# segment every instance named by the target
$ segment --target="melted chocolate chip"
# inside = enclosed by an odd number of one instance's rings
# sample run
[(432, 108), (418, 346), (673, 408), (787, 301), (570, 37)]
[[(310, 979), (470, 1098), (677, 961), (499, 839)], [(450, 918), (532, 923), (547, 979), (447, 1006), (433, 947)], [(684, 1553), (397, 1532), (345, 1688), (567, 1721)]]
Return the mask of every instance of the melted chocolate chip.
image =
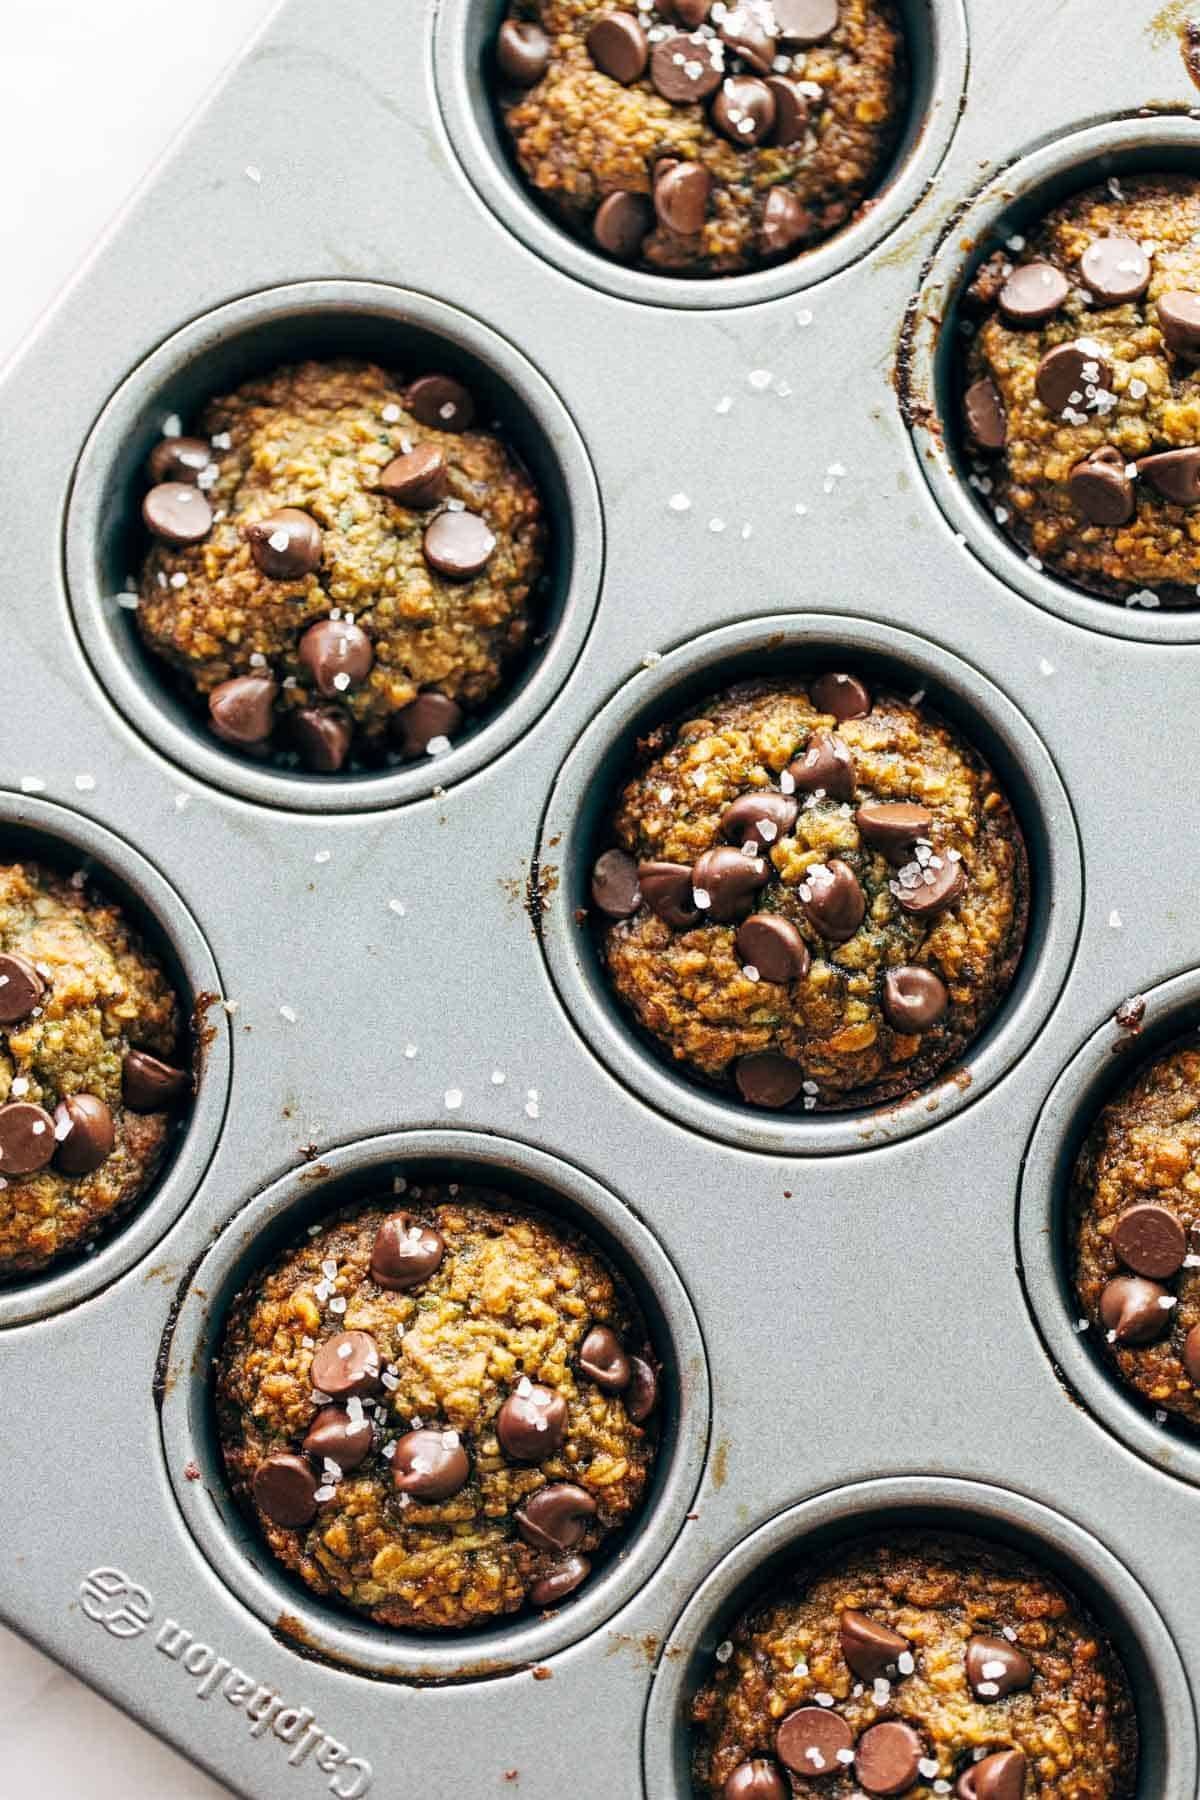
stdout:
[(616, 1393), (624, 1391), (629, 1385), (632, 1373), (630, 1360), (615, 1332), (607, 1326), (598, 1325), (591, 1328), (584, 1339), (579, 1354), (580, 1370), (605, 1392)]
[(214, 733), (224, 741), (239, 747), (256, 747), (269, 739), (274, 723), (274, 703), (279, 691), (276, 681), (267, 676), (246, 676), (232, 677), (214, 688), (208, 698), (209, 722)]
[(841, 672), (830, 672), (818, 678), (811, 686), (812, 703), (821, 711), (832, 715), (839, 723), (869, 715), (871, 708), (871, 697), (865, 685), (855, 676)]
[(1059, 417), (1069, 409), (1079, 412), (1086, 411), (1090, 398), (1086, 389), (1109, 389), (1112, 377), (1112, 366), (1095, 348), (1084, 343), (1073, 342), (1060, 345), (1046, 353), (1039, 364), (1035, 380), (1038, 396), (1051, 413)]
[(1141, 1346), (1159, 1339), (1169, 1327), (1172, 1307), (1162, 1303), (1170, 1299), (1167, 1290), (1157, 1283), (1137, 1276), (1117, 1276), (1107, 1283), (1100, 1296), (1099, 1310), (1102, 1323), (1118, 1345)]
[(1034, 1674), (1033, 1665), (1020, 1649), (1005, 1637), (973, 1636), (968, 1643), (965, 1655), (965, 1670), (968, 1683), (976, 1698), (987, 1700), (1001, 1699), (1030, 1687)]
[(684, 865), (655, 861), (638, 863), (637, 874), (643, 900), (657, 916), (674, 929), (689, 929), (698, 923), (702, 915), (695, 907), (692, 900), (692, 869)]
[(317, 1348), (312, 1358), (310, 1376), (313, 1387), (333, 1399), (342, 1399), (376, 1393), (382, 1385), (380, 1355), (374, 1338), (363, 1330), (348, 1330), (333, 1335)]
[(799, 1707), (785, 1716), (777, 1730), (775, 1744), (777, 1754), (786, 1767), (809, 1780), (842, 1770), (845, 1765), (838, 1753), (853, 1750), (854, 1736), (845, 1719), (834, 1710), (813, 1705)]
[[(750, 7), (735, 4), (727, 8), (721, 21), (719, 35), (734, 57), (739, 58), (760, 74), (769, 73), (778, 50), (777, 39), (764, 28), (762, 16)], [(729, 86), (725, 81), (723, 90)]]
[(1187, 1251), (1187, 1235), (1178, 1217), (1166, 1207), (1151, 1203), (1141, 1203), (1125, 1208), (1114, 1223), (1111, 1239), (1112, 1247), (1122, 1262), (1137, 1274), (1157, 1280), (1168, 1280), (1182, 1267)]
[(311, 705), (297, 710), (290, 718), (292, 736), (305, 767), (313, 772), (335, 773), (342, 767), (349, 753), (353, 736), (353, 722), (340, 707), (325, 705)]
[(336, 1406), (325, 1406), (318, 1411), (303, 1441), (303, 1449), (310, 1456), (320, 1461), (327, 1459), (337, 1464), (344, 1473), (353, 1471), (365, 1461), (373, 1446), (374, 1433), (371, 1421), (364, 1416), (355, 1423), (344, 1409)]
[(839, 1640), (843, 1656), (850, 1670), (863, 1681), (871, 1682), (883, 1676), (902, 1654), (910, 1650), (909, 1641), (887, 1626), (856, 1609), (843, 1609), (839, 1622)]
[(183, 1070), (141, 1050), (131, 1050), (125, 1054), (122, 1066), (122, 1092), (125, 1106), (135, 1113), (155, 1113), (167, 1110), (190, 1091), (191, 1083), (189, 1075)]
[(742, 1056), (734, 1069), (735, 1081), (742, 1098), (749, 1104), (777, 1110), (788, 1105), (799, 1095), (806, 1078), (802, 1067), (773, 1051)]
[(1007, 323), (1019, 327), (1034, 326), (1051, 317), (1061, 308), (1071, 290), (1068, 280), (1056, 267), (1043, 261), (1034, 261), (1017, 267), (1006, 280), (998, 295), (998, 305)]
[(1075, 504), (1088, 522), (1102, 526), (1114, 526), (1126, 523), (1133, 517), (1135, 506), (1133, 484), (1127, 473), (1124, 458), (1110, 445), (1089, 454), (1088, 458), (1073, 467), (1068, 477), (1068, 489)]
[(1171, 503), (1189, 507), (1200, 503), (1200, 447), (1188, 447), (1139, 458), (1137, 466), (1140, 477)]
[(727, 808), (721, 819), (719, 828), (723, 837), (739, 846), (751, 841), (765, 849), (790, 833), (800, 809), (795, 799), (773, 790), (759, 790), (742, 794)]
[(798, 891), (806, 919), (826, 941), (840, 943), (848, 941), (861, 926), (866, 910), (865, 895), (854, 873), (842, 859), (831, 859), (828, 863), (811, 865)]
[(502, 76), (516, 87), (526, 88), (534, 86), (544, 75), (550, 60), (550, 44), (545, 32), (536, 23), (509, 19), (502, 25), (497, 37), (496, 50), (497, 65)]
[(503, 1404), (497, 1417), (497, 1435), (502, 1449), (514, 1462), (537, 1463), (554, 1454), (561, 1448), (566, 1431), (568, 1410), (566, 1400), (550, 1388), (524, 1380)]
[(440, 738), (452, 740), (461, 727), (464, 715), (460, 706), (450, 697), (435, 691), (419, 693), (416, 699), (396, 715), (395, 725), (400, 734), (404, 754), (413, 757), (426, 754), (430, 743)]
[(1022, 1750), (1016, 1747), (991, 1754), (969, 1768), (961, 1775), (954, 1789), (955, 1800), (1022, 1800), (1025, 1793), (1026, 1758)]
[(775, 1765), (765, 1758), (756, 1758), (739, 1765), (727, 1778), (723, 1791), (723, 1800), (791, 1800), (791, 1791)]
[[(759, 236), (759, 249), (763, 258), (781, 255), (788, 251), (807, 234), (811, 221), (810, 216), (792, 194), (780, 188), (772, 188), (766, 197)], [(781, 143), (793, 140), (781, 138), (777, 132), (775, 141)]]
[(41, 1004), (48, 991), (48, 984), (30, 960), (18, 954), (0, 954), (0, 1026), (9, 1026), (24, 1020)]
[(622, 849), (614, 848), (601, 853), (593, 868), (591, 886), (591, 899), (596, 908), (610, 918), (619, 919), (628, 918), (637, 912), (641, 903), (638, 867), (633, 858)]
[(306, 512), (296, 508), (284, 508), (243, 527), (242, 536), (249, 545), (253, 561), (263, 574), (273, 580), (296, 580), (313, 573), (320, 565), (322, 558), (322, 535), (317, 522)]
[(1200, 294), (1184, 290), (1172, 290), (1157, 299), (1157, 310), (1165, 344), (1172, 354), (1190, 360), (1200, 358)]
[(480, 573), (487, 564), (496, 546), (495, 535), (482, 517), (469, 511), (447, 510), (438, 514), (426, 528), (423, 539), (423, 550), (426, 562), (434, 570), (451, 580), (466, 581)]
[(646, 36), (636, 17), (627, 12), (617, 11), (603, 16), (588, 31), (586, 39), (587, 50), (596, 68), (621, 84), (627, 85), (638, 79), (646, 69), (649, 53)]
[(630, 260), (639, 253), (643, 242), (654, 223), (654, 209), (646, 195), (627, 191), (609, 193), (601, 203), (593, 219), (593, 236), (598, 246), (608, 254), (622, 260)]
[(833, 33), (839, 23), (839, 0), (773, 0), (772, 8), (780, 37), (785, 44), (800, 48), (807, 48), (823, 42)]
[(891, 1028), (904, 1035), (917, 1035), (931, 1028), (944, 1014), (949, 1003), (949, 994), (945, 985), (933, 971), (920, 965), (907, 965), (886, 971), (881, 999), (881, 1009)]
[(809, 950), (798, 928), (790, 921), (777, 914), (760, 913), (753, 915), (742, 923), (736, 935), (735, 943), (740, 962), (755, 969), (762, 980), (779, 983), (802, 979), (808, 974), (811, 960)]
[(395, 503), (414, 510), (429, 510), (445, 497), (449, 483), (449, 466), (441, 448), (434, 443), (422, 443), (388, 463), (378, 477), (378, 490)]
[(306, 630), (300, 640), (297, 653), (299, 661), (313, 684), (324, 697), (331, 698), (361, 684), (374, 664), (374, 650), (371, 640), (360, 626), (350, 622), (326, 618), (317, 621)]
[(546, 1575), (537, 1581), (529, 1590), (529, 1603), (536, 1608), (543, 1609), (555, 1606), (578, 1588), (591, 1572), (591, 1563), (585, 1556), (575, 1554), (567, 1557)]
[(201, 475), (213, 462), (212, 449), (207, 439), (183, 436), (163, 439), (151, 452), (147, 464), (147, 477), (152, 485), (176, 482), (195, 484)]
[(450, 432), (466, 432), (474, 421), (474, 405), (471, 395), (463, 385), (450, 376), (434, 373), (420, 377), (409, 386), (405, 395), (405, 404), (408, 410), (421, 424)]
[(1123, 236), (1106, 236), (1093, 241), (1084, 252), (1080, 260), (1080, 273), (1096, 298), (1109, 305), (1121, 304), (1140, 298), (1148, 286), (1151, 278), (1151, 261), (1138, 242)]
[(173, 547), (182, 547), (202, 541), (208, 535), (213, 523), (212, 508), (205, 495), (192, 483), (180, 481), (166, 481), (151, 488), (143, 500), (142, 516), (147, 529), (156, 537)]
[(630, 1420), (636, 1424), (642, 1424), (651, 1416), (658, 1403), (658, 1377), (654, 1367), (647, 1358), (634, 1355), (629, 1358), (631, 1373), (630, 1383), (625, 1392), (625, 1409)]
[(855, 819), (863, 839), (871, 848), (879, 851), (895, 864), (902, 864), (908, 860), (919, 838), (927, 838), (933, 823), (933, 816), (925, 807), (906, 802), (868, 803), (856, 810)]
[(521, 1538), (535, 1549), (553, 1552), (572, 1549), (585, 1535), (589, 1521), (597, 1512), (597, 1503), (587, 1490), (575, 1483), (551, 1483), (535, 1493), (515, 1514), (515, 1522)]
[(763, 857), (746, 855), (743, 851), (724, 846), (718, 846), (703, 853), (694, 864), (692, 875), (693, 898), (708, 922), (730, 922), (749, 912), (755, 893), (768, 881), (771, 871), (770, 865)]
[(656, 171), (653, 193), (653, 205), (660, 224), (669, 231), (682, 236), (691, 236), (699, 232), (704, 223), (711, 183), (708, 171), (695, 162), (674, 162), (660, 173)]
[(107, 1159), (115, 1146), (115, 1130), (111, 1110), (101, 1098), (81, 1092), (65, 1099), (55, 1108), (54, 1127), (57, 1146), (54, 1159), (56, 1167), (66, 1175), (83, 1175), (96, 1171)]
[(944, 854), (936, 859), (940, 866), (935, 867), (933, 860), (922, 871), (922, 878), (915, 886), (907, 887), (896, 884), (896, 897), (903, 910), (917, 917), (933, 917), (946, 910), (960, 898), (966, 887), (966, 878), (961, 861)]
[(704, 100), (715, 92), (723, 79), (725, 65), (719, 41), (696, 34), (673, 34), (654, 46), (650, 60), (650, 79), (656, 91), (670, 102), (682, 105)]
[(1200, 1386), (1200, 1324), (1191, 1328), (1184, 1342), (1182, 1353), (1182, 1359), (1189, 1378), (1195, 1384)]
[(418, 1500), (439, 1501), (452, 1497), (465, 1486), (470, 1474), (469, 1460), (457, 1432), (439, 1427), (422, 1427), (409, 1432), (396, 1440), (392, 1461), (392, 1479), (397, 1490)]
[(915, 1783), (924, 1751), (921, 1739), (912, 1726), (900, 1720), (885, 1720), (868, 1728), (857, 1743), (855, 1770), (858, 1783), (866, 1793), (878, 1796), (893, 1796), (903, 1794)]
[(849, 748), (841, 737), (835, 733), (823, 730), (813, 734), (802, 756), (788, 765), (787, 771), (797, 790), (806, 793), (821, 792), (831, 800), (842, 802), (853, 799), (855, 784), (855, 765)]
[(391, 1291), (411, 1291), (426, 1282), (441, 1266), (445, 1253), (445, 1241), (440, 1232), (424, 1225), (404, 1213), (397, 1213), (384, 1220), (378, 1229), (373, 1243), (370, 1268), (371, 1277), (380, 1286)]
[[(809, 101), (798, 82), (786, 76), (771, 75), (766, 78), (766, 84), (775, 101), (775, 123), (771, 138), (772, 145), (786, 147), (802, 140), (807, 131), (809, 119)], [(802, 222), (806, 215), (798, 200), (788, 190), (777, 187), (770, 190), (764, 212), (764, 225), (770, 210), (770, 198), (774, 196), (790, 201), (797, 220), (796, 236), (802, 228)]]
[(290, 1453), (276, 1453), (268, 1457), (255, 1469), (251, 1483), (254, 1500), (262, 1513), (275, 1524), (290, 1529), (302, 1527), (314, 1519), (317, 1508), (315, 1496), (319, 1484), (308, 1461), (304, 1458)]
[(967, 435), (973, 445), (984, 452), (995, 453), (1004, 449), (1007, 442), (1008, 427), (1006, 411), (998, 388), (990, 378), (984, 377), (969, 386), (964, 395), (963, 406), (964, 421)]
[(773, 92), (766, 82), (754, 76), (732, 76), (724, 80), (711, 109), (710, 117), (714, 127), (736, 147), (752, 147), (764, 142), (772, 133), (776, 118), (776, 104)]
[(47, 1166), (55, 1153), (54, 1122), (49, 1113), (39, 1105), (24, 1101), (11, 1101), (0, 1106), (0, 1173), (6, 1176), (31, 1174)]

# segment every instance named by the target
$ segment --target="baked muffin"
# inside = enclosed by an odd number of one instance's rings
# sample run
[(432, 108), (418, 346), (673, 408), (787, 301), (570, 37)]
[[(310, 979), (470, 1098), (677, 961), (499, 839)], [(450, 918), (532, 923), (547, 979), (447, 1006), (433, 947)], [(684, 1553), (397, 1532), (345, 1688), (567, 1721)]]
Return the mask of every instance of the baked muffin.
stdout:
[(1193, 1045), (1172, 1049), (1143, 1067), (1131, 1084), (1101, 1111), (1078, 1159), (1073, 1186), (1073, 1262), (1075, 1290), (1090, 1334), (1123, 1383), (1165, 1418), (1168, 1414), (1190, 1427), (1200, 1427), (1200, 1203), (1200, 1050)]
[(530, 632), (530, 598), (543, 564), (542, 508), (530, 478), (493, 430), (474, 426), (475, 401), (466, 387), (446, 374), (427, 373), (405, 383), (372, 363), (332, 360), (282, 368), (208, 403), (195, 436), (165, 436), (150, 455), (142, 515), (151, 540), (142, 569), (137, 620), (145, 644), (175, 671), (187, 694), (206, 707), (210, 728), (228, 745), (261, 758), (272, 746), (316, 773), (443, 751), (500, 686)]
[(568, 229), (614, 259), (683, 277), (729, 275), (783, 259), (830, 236), (847, 222), (881, 177), (906, 106), (905, 46), (893, 0), (653, 0), (630, 12), (590, 0), (514, 0), (496, 41), (495, 60), (501, 111), (522, 173), (541, 201)]
[(113, 903), (91, 889), (82, 873), (67, 879), (34, 861), (0, 865), (0, 1279), (39, 1269), (70, 1252), (83, 1250), (148, 1191), (164, 1157), (173, 1120), (193, 1085), (183, 1064), (181, 1008), (163, 970)]
[(1034, 561), (1091, 593), (1145, 607), (1196, 606), (1200, 568), (1200, 181), (1183, 175), (1126, 176), (1072, 197), (980, 269), (967, 296), (964, 401), (966, 439), (975, 456), (974, 485), (995, 520)]
[(225, 1461), (234, 1490), (255, 1514), (273, 1554), (313, 1589), (382, 1624), (433, 1630), (484, 1624), (498, 1615), (557, 1606), (589, 1577), (591, 1560), (634, 1515), (643, 1498), (655, 1454), (659, 1375), (643, 1321), (628, 1289), (593, 1247), (562, 1226), (482, 1186), (407, 1186), (402, 1203), (382, 1201), (338, 1216), (285, 1252), (236, 1299), (219, 1356), (217, 1405)]
[(812, 1565), (742, 1617), (717, 1653), (717, 1667), (694, 1703), (696, 1800), (787, 1800), (810, 1792), (828, 1800), (884, 1795), (926, 1800), (951, 1794), (958, 1800), (1133, 1800), (1137, 1759), (1136, 1719), (1125, 1672), (1102, 1633), (1058, 1582), (1024, 1557), (964, 1537), (902, 1533), (885, 1541), (859, 1544)]
[(840, 1108), (878, 1103), (918, 1088), (963, 1051), (1001, 1003), (1019, 961), (1027, 917), (1027, 862), (1020, 830), (1005, 796), (977, 753), (915, 696), (905, 699), (844, 673), (746, 682), (704, 700), (688, 718), (652, 733), (639, 747), (641, 764), (621, 792), (591, 885), (607, 976), (643, 1031), (687, 1072), (765, 1107)]

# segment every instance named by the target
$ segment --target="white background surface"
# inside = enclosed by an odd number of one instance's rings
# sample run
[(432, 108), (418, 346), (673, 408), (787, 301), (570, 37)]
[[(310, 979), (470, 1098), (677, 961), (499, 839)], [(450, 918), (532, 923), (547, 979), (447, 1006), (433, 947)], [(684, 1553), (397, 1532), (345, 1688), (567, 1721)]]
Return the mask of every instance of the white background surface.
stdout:
[[(277, 0), (204, 0), (200, 7), (178, 6), (159, 0), (2, 0), (3, 44), (0, 50), (0, 166), (5, 171), (0, 223), (0, 362), (7, 360), (230, 61), (274, 8)], [(4, 1793), (50, 1800), (216, 1800), (226, 1792), (0, 1626), (0, 1689), (5, 1695)], [(136, 303), (137, 270), (130, 270), (131, 303)]]

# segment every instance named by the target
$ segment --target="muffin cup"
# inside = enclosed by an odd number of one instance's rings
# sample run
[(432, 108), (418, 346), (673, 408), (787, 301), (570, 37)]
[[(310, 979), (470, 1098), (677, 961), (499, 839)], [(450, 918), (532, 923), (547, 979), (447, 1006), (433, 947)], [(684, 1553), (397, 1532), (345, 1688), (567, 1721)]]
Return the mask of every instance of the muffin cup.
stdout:
[[(560, 874), (552, 899), (539, 916), (539, 934), (556, 990), (578, 1030), (613, 1074), (661, 1111), (691, 1128), (741, 1148), (797, 1155), (842, 1153), (886, 1145), (951, 1117), (1001, 1078), (1028, 1048), (1049, 1014), (1069, 969), (1079, 928), (1082, 882), (1079, 844), (1069, 802), (1052, 760), (1026, 720), (982, 675), (931, 643), (866, 619), (812, 613), (777, 615), (731, 625), (679, 646), (627, 683), (584, 731), (559, 773), (540, 829), (538, 859)], [(979, 1038), (929, 1086), (882, 1105), (800, 1116), (764, 1114), (676, 1072), (644, 1042), (611, 987), (587, 927), (579, 923), (608, 806), (631, 761), (635, 739), (647, 728), (679, 716), (689, 703), (740, 678), (849, 664), (906, 692), (924, 688), (931, 709), (944, 715), (985, 757), (1008, 795), (1024, 835), (1029, 859), (1030, 907), (1024, 952), (1007, 996)]]
[[(94, 672), (116, 705), (152, 748), (228, 793), (279, 808), (317, 812), (360, 811), (420, 799), (493, 762), (530, 730), (560, 688), (585, 642), (597, 602), (603, 558), (603, 528), (596, 484), (583, 443), (556, 395), (536, 369), (508, 342), (467, 315), (430, 298), (378, 283), (326, 279), (271, 289), (220, 306), (183, 327), (131, 372), (100, 415), (80, 457), (68, 506), (66, 537), (67, 580), (74, 623)], [(373, 358), (391, 365), (443, 368), (467, 381), (535, 478), (550, 526), (547, 569), (533, 595), (535, 647), (477, 724), (446, 753), (391, 771), (322, 777), (260, 764), (222, 745), (173, 689), (169, 671), (142, 644), (132, 617), (116, 602), (138, 560), (137, 487), (146, 456), (172, 413), (188, 424), (207, 400), (266, 370), (290, 361), (343, 355)]]
[(101, 1234), (94, 1248), (63, 1256), (44, 1270), (0, 1283), (0, 1326), (24, 1324), (70, 1307), (107, 1286), (146, 1255), (177, 1219), (198, 1188), (216, 1148), (228, 1100), (232, 1063), (229, 1024), (220, 1006), (221, 980), (201, 929), (173, 888), (139, 852), (93, 821), (55, 803), (28, 796), (0, 792), (0, 852), (8, 861), (29, 857), (68, 874), (83, 867), (121, 908), (160, 960), (178, 996), (195, 1060), (197, 1092), (146, 1195)]
[(960, 303), (977, 268), (1012, 235), (1020, 232), (1070, 195), (1115, 176), (1156, 171), (1195, 170), (1198, 139), (1195, 119), (1180, 115), (1138, 113), (1066, 133), (1011, 161), (953, 215), (924, 272), (922, 285), (909, 310), (898, 368), (901, 400), (920, 467), (950, 527), (993, 574), (1017, 592), (1062, 619), (1119, 638), (1174, 644), (1200, 643), (1200, 596), (1191, 610), (1143, 609), (1088, 593), (1050, 571), (1034, 568), (1018, 546), (995, 524), (968, 483), (971, 466), (960, 423)]
[(525, 246), (566, 273), (613, 296), (658, 306), (699, 309), (753, 305), (806, 289), (854, 264), (898, 225), (926, 192), (952, 140), (966, 83), (969, 38), (961, 0), (897, 0), (909, 57), (909, 100), (898, 141), (879, 183), (868, 193), (848, 225), (827, 240), (776, 267), (728, 277), (689, 279), (627, 269), (574, 237), (543, 210), (516, 168), (493, 96), (493, 46), (498, 28), (507, 11), (507, 0), (445, 0), (435, 15), (435, 79), (444, 122), (468, 179), (491, 211)]
[[(595, 1630), (638, 1593), (680, 1533), (707, 1455), (710, 1399), (705, 1349), (690, 1299), (653, 1235), (618, 1200), (583, 1172), (521, 1142), (465, 1131), (420, 1131), (383, 1136), (336, 1149), (274, 1183), (240, 1212), (193, 1271), (163, 1340), (156, 1386), (168, 1474), (186, 1524), (218, 1574), (246, 1605), (300, 1648), (377, 1677), (416, 1682), (475, 1681), (512, 1672), (564, 1649)], [(247, 1280), (308, 1225), (350, 1204), (390, 1192), (393, 1177), (402, 1172), (422, 1180), (483, 1180), (589, 1236), (620, 1270), (643, 1308), (663, 1369), (662, 1432), (647, 1497), (627, 1532), (597, 1558), (597, 1569), (584, 1587), (551, 1614), (526, 1614), (480, 1629), (422, 1633), (381, 1627), (313, 1594), (266, 1554), (253, 1525), (236, 1504), (226, 1482), (216, 1424), (211, 1371), (228, 1307)]]
[(793, 1507), (757, 1529), (722, 1560), (704, 1580), (671, 1631), (652, 1688), (644, 1728), (645, 1791), (660, 1800), (694, 1800), (689, 1768), (691, 1700), (712, 1673), (714, 1652), (738, 1616), (770, 1582), (810, 1554), (891, 1530), (943, 1530), (990, 1540), (1032, 1557), (1077, 1595), (1112, 1640), (1124, 1664), (1137, 1710), (1140, 1750), (1136, 1800), (1161, 1800), (1194, 1792), (1197, 1770), (1196, 1727), (1192, 1697), (1177, 1649), (1149, 1596), (1110, 1552), (1068, 1518), (1018, 1494), (984, 1484), (930, 1475), (865, 1482), (837, 1489)]

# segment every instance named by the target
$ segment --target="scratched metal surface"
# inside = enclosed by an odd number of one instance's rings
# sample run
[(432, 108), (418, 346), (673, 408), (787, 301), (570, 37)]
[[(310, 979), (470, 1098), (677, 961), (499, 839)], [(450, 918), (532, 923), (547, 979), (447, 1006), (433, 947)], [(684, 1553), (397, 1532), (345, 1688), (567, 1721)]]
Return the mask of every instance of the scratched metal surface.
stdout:
[[(205, 938), (224, 994), (239, 1001), (227, 1040), (231, 1084), (211, 1160), (197, 1153), (190, 1201), (130, 1265), (0, 1336), (11, 1426), (0, 1489), (0, 1604), (5, 1618), (223, 1779), (256, 1799), (421, 1792), (433, 1796), (678, 1800), (681, 1706), (737, 1583), (801, 1535), (852, 1516), (871, 1490), (893, 1517), (927, 1507), (1057, 1552), (1128, 1644), (1148, 1747), (1140, 1800), (1194, 1793), (1199, 1529), (1196, 1451), (1170, 1435), (1124, 1430), (1120, 1402), (1078, 1372), (1081, 1399), (1050, 1359), (1063, 1334), (1061, 1286), (1049, 1251), (1060, 1145), (1117, 1038), (1107, 1020), (1123, 996), (1152, 989), (1151, 1032), (1193, 1022), (1197, 850), (1181, 824), (1200, 803), (1200, 769), (1189, 752), (1200, 630), (1118, 636), (1112, 618), (1017, 591), (989, 562), (980, 539), (960, 544), (930, 433), (908, 431), (892, 380), (905, 313), (950, 220), (1002, 168), (1075, 130), (1143, 108), (1169, 111), (1174, 154), (1200, 150), (1173, 14), (1141, 0), (1102, 23), (1095, 0), (966, 0), (967, 106), (952, 83), (956, 8), (939, 4), (948, 86), (932, 84), (939, 122), (918, 144), (883, 233), (844, 266), (805, 264), (695, 304), (605, 289), (619, 285), (479, 182), (471, 84), (452, 64), (482, 41), (474, 1), (288, 0), (4, 379), (0, 405), (2, 817), (20, 821), (22, 780), (96, 824), (151, 863)], [(203, 1375), (164, 1341), (177, 1294), (244, 1207), (318, 1153), (389, 1133), (467, 1131), (555, 1160), (565, 1189), (597, 1186), (656, 1241), (696, 1316), (712, 1390), (692, 1520), (677, 1527), (651, 1509), (643, 1584), (605, 1617), (539, 1661), (527, 1631), (463, 1644), (461, 1679), (443, 1686), (373, 1674), (338, 1659), (325, 1622), (299, 1596), (274, 1630), (209, 1555), (180, 1504), (174, 1418)], [(436, 796), (342, 812), (282, 810), (227, 791), (161, 748), (115, 705), (89, 662), (69, 606), (64, 555), (72, 474), (96, 419), (119, 386), (178, 328), (231, 299), (322, 277), (414, 290), (487, 325), (539, 371), (578, 429), (604, 514), (597, 608), (561, 683), (520, 737)], [(637, 1061), (593, 1049), (586, 1018), (563, 1003), (555, 939), (581, 870), (557, 864), (540, 943), (521, 900), (551, 798), (576, 741), (663, 654), (735, 622), (804, 615), (794, 642), (837, 642), (839, 616), (916, 639), (923, 655), (996, 691), (1036, 737), (1066, 794), (1046, 834), (1081, 847), (1082, 881), (1066, 881), (1067, 953), (1055, 978), (1036, 967), (1021, 1000), (1037, 1025), (922, 1131), (863, 1121), (858, 1143), (731, 1142), (642, 1088)], [(179, 1321), (203, 1314), (208, 1292), (193, 1284)], [(921, 147), (949, 140), (932, 184)]]

